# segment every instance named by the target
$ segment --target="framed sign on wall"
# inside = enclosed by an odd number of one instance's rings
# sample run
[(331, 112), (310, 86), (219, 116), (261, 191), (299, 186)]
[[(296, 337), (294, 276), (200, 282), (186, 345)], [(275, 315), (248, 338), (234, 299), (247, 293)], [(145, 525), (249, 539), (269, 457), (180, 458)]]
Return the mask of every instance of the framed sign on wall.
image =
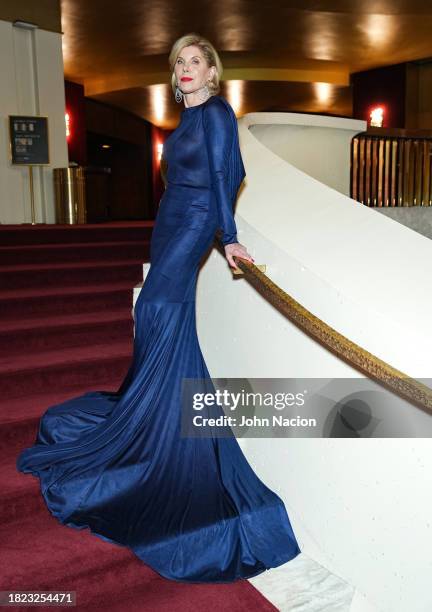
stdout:
[(9, 115), (9, 132), (11, 163), (14, 164), (31, 166), (36, 165), (49, 165), (48, 121), (48, 117)]
[(49, 165), (48, 117), (21, 115), (9, 115), (9, 142), (10, 160), (13, 165), (21, 165), (28, 166), (31, 204), (31, 209), (32, 225), (36, 224), (35, 215), (34, 193), (33, 176), (33, 166), (38, 166)]

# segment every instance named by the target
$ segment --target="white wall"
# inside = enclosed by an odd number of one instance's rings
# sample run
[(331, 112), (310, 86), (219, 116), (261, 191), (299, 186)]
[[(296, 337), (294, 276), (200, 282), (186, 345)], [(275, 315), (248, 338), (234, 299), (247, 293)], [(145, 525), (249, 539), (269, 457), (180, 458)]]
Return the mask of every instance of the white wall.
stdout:
[(350, 150), (352, 138), (355, 134), (364, 130), (365, 122), (342, 118), (315, 115), (315, 122), (306, 124), (303, 114), (289, 113), (272, 113), (273, 121), (277, 121), (277, 116), (281, 115), (284, 122), (282, 130), (280, 124), (253, 123), (249, 128), (250, 132), (267, 148), (279, 157), (323, 183), (337, 190), (346, 195), (350, 193)]
[(58, 167), (68, 167), (68, 157), (64, 118), (65, 104), (64, 81), (61, 34), (38, 29), (31, 31), (14, 28), (12, 23), (0, 20), (0, 76), (1, 80), (0, 95), (0, 222), (4, 224), (31, 223), (31, 212), (29, 178), (28, 166), (13, 166), (10, 161), (8, 126), (8, 115), (19, 114), (48, 116), (50, 166), (33, 167), (36, 219), (36, 223), (55, 223), (55, 211), (52, 169)]
[[(266, 264), (268, 276), (314, 314), (357, 344), (414, 378), (432, 379), (431, 343), (432, 331), (432, 283), (431, 279), (432, 241), (316, 180), (316, 163), (306, 174), (274, 153), (255, 137), (261, 130), (249, 131), (250, 125), (277, 125), (279, 142), (292, 136), (292, 114), (260, 113), (243, 116), (238, 125), (246, 175), (246, 185), (237, 202), (236, 217), (240, 241), (247, 246), (258, 264)], [(377, 395), (371, 406), (375, 421), (370, 439), (319, 438), (313, 439), (295, 437), (277, 439), (241, 438), (242, 449), (262, 480), (281, 495), (286, 504), (301, 550), (350, 583), (381, 612), (425, 612), (432, 609), (430, 548), (432, 538), (430, 474), (432, 470), (432, 416), (394, 397)], [(315, 342), (276, 310), (242, 277), (233, 276), (221, 255), (214, 249), (199, 274), (197, 293), (197, 321), (200, 344), (211, 375), (216, 378), (362, 378), (362, 374)], [(341, 130), (340, 119), (297, 114), (295, 125), (304, 124), (303, 154), (316, 143), (310, 135), (326, 121), (328, 130)], [(328, 159), (341, 160), (347, 153), (349, 120), (343, 120), (344, 137), (328, 137)], [(338, 399), (322, 402), (319, 426), (323, 432)], [(364, 122), (352, 121), (352, 135), (365, 128)]]

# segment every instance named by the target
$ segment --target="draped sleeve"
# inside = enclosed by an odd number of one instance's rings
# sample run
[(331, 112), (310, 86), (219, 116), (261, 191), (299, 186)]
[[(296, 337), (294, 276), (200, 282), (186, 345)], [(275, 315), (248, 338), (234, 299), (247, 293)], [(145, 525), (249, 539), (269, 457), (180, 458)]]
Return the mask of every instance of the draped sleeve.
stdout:
[(235, 114), (229, 104), (220, 97), (216, 97), (210, 103), (205, 105), (203, 112), (203, 121), (212, 187), (215, 191), (218, 209), (219, 228), (223, 231), (220, 240), (223, 245), (238, 242), (236, 224), (234, 218), (233, 208), (239, 186), (245, 175), (238, 142), (238, 129)]

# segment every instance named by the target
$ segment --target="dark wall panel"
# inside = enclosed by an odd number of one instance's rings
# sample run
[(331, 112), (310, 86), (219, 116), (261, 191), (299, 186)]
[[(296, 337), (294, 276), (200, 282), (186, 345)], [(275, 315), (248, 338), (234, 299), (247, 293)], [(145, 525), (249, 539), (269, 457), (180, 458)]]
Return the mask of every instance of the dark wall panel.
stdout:
[(380, 105), (384, 105), (384, 122), (382, 127), (405, 128), (405, 102), (406, 80), (406, 64), (398, 64), (381, 68), (351, 74), (351, 82), (353, 89), (353, 118), (366, 120), (370, 126), (370, 112), (373, 107)]

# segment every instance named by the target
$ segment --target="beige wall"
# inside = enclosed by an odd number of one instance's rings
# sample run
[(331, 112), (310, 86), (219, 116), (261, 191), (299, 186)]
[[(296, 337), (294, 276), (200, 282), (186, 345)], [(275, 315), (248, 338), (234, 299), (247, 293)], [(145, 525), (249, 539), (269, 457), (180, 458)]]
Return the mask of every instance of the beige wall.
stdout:
[(56, 167), (64, 167), (68, 165), (68, 157), (64, 118), (65, 108), (64, 76), (62, 50), (62, 34), (41, 29), (25, 30), (14, 27), (11, 22), (0, 20), (0, 73), (2, 77), (2, 86), (0, 90), (0, 224), (31, 223), (31, 212), (29, 174), (28, 166), (13, 166), (10, 160), (9, 149), (8, 116), (15, 114), (28, 114), (48, 117), (50, 166), (33, 167), (36, 222), (55, 223), (55, 211), (52, 169)]

